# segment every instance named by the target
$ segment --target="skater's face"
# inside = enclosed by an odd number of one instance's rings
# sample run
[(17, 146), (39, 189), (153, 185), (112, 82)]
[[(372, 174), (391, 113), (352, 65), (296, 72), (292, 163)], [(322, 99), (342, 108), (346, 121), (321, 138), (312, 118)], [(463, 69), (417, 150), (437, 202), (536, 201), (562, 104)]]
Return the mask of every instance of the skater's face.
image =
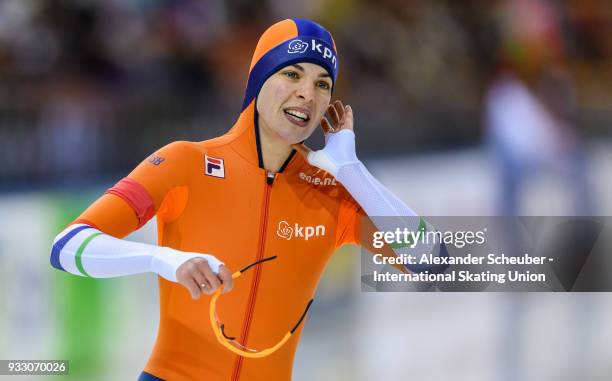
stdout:
[(293, 144), (301, 142), (309, 137), (317, 127), (331, 99), (332, 80), (327, 71), (319, 65), (308, 63), (297, 63), (283, 68), (268, 78), (262, 87), (257, 98), (257, 110), (259, 114), (259, 126), (267, 133), (276, 135), (289, 144)]

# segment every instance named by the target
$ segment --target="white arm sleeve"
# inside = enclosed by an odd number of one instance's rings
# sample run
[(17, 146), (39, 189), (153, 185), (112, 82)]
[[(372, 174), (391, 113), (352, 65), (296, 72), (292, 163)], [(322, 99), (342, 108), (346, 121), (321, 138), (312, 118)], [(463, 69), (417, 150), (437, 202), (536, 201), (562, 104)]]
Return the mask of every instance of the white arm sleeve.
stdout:
[[(356, 155), (355, 150), (355, 133), (350, 130), (341, 130), (341, 131), (327, 135), (324, 149), (308, 153), (308, 159), (309, 163), (327, 171), (334, 175), (339, 182), (343, 184), (346, 189), (371, 219), (379, 231), (394, 231), (397, 227), (405, 228), (411, 231), (430, 231), (434, 230), (433, 226), (421, 218), (413, 218), (418, 216), (415, 212), (377, 180), (373, 177)], [(425, 242), (419, 241), (410, 246), (416, 252), (439, 252), (440, 246), (434, 242)], [(393, 218), (378, 218), (380, 217), (395, 217)]]
[(310, 152), (308, 156), (309, 163), (327, 171), (336, 177), (343, 185), (369, 216), (391, 217), (416, 216), (416, 213), (373, 177), (357, 157), (355, 151), (355, 133), (350, 130), (342, 130), (338, 132), (326, 135), (326, 144), (324, 149)]
[(369, 216), (390, 216), (394, 217), (407, 216), (417, 216), (417, 214), (402, 201), (394, 195), (371, 175), (367, 169), (361, 162), (346, 165), (340, 168), (336, 177), (344, 186)]
[(206, 260), (214, 273), (219, 273), (219, 268), (223, 263), (212, 255), (184, 252), (165, 247), (123, 240), (108, 235), (88, 225), (82, 224), (70, 225), (54, 239), (50, 260), (53, 267), (77, 275), (104, 278), (151, 272), (158, 274), (168, 280), (177, 282), (176, 272), (180, 265), (192, 258), (200, 257)]

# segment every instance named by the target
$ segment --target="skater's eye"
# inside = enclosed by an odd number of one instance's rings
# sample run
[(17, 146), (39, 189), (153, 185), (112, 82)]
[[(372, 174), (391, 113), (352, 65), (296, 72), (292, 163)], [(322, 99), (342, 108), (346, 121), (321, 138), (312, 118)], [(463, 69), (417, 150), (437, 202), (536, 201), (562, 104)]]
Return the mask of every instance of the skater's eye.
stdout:
[(299, 74), (297, 72), (293, 71), (289, 71), (282, 73), (289, 78), (294, 79), (299, 79)]
[(322, 89), (327, 90), (331, 89), (331, 85), (326, 81), (319, 81), (317, 85), (318, 87)]

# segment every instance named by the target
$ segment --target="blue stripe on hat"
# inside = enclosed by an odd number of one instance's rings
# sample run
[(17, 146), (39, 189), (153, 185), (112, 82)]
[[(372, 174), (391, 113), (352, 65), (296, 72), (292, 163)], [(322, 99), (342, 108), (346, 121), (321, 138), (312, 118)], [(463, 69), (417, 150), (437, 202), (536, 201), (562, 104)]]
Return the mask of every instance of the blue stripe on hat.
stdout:
[(292, 19), (295, 23), (298, 29), (298, 36), (308, 36), (315, 37), (321, 39), (325, 41), (333, 47), (333, 41), (330, 34), (327, 30), (317, 23), (310, 20), (300, 19)]
[(258, 94), (264, 82), (273, 74), (284, 67), (301, 62), (306, 62), (316, 64), (321, 66), (327, 70), (331, 76), (334, 83), (337, 77), (338, 58), (332, 44), (326, 40), (310, 36), (300, 36), (286, 41), (272, 49), (262, 56), (254, 66), (250, 73), (242, 107), (242, 112)]
[(82, 225), (68, 232), (53, 245), (50, 260), (51, 265), (55, 268), (64, 271), (66, 271), (62, 266), (60, 262), (60, 255), (61, 251), (68, 242), (78, 233), (83, 230), (93, 228), (87, 225)]

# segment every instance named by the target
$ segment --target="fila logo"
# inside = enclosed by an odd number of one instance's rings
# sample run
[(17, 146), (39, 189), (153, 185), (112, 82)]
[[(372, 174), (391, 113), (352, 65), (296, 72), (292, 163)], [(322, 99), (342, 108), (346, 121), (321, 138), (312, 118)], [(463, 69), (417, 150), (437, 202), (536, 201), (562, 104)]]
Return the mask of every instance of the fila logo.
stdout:
[(337, 68), (337, 60), (336, 56), (330, 48), (326, 46), (319, 40), (315, 39), (311, 39), (310, 44), (299, 39), (295, 39), (288, 43), (288, 48), (287, 52), (290, 54), (297, 53), (305, 53), (309, 48), (310, 45), (310, 51), (319, 53), (325, 59), (329, 61), (333, 64), (334, 68)]
[(299, 178), (304, 181), (310, 184), (312, 184), (316, 186), (329, 186), (327, 185), (336, 186), (337, 184), (336, 179), (332, 177), (321, 178), (305, 174), (304, 172), (300, 172), (299, 174)]
[(294, 237), (297, 238), (301, 238), (307, 241), (308, 240), (313, 237), (325, 236), (326, 230), (324, 225), (310, 226), (300, 226), (297, 222), (292, 226), (286, 221), (283, 220), (279, 222), (277, 230), (277, 235), (282, 238), (289, 240)]
[(225, 178), (224, 164), (224, 160), (221, 158), (216, 158), (205, 155), (205, 174), (209, 176), (221, 178)]

